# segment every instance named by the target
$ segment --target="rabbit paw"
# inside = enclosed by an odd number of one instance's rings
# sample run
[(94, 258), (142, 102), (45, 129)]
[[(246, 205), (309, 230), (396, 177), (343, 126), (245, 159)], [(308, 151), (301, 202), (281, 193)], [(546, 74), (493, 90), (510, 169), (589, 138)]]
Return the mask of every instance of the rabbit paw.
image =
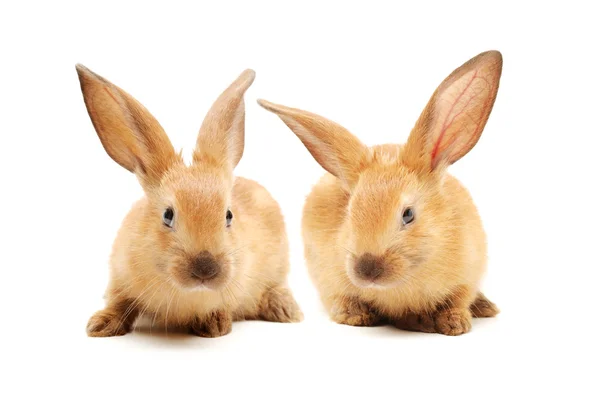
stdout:
[(471, 315), (469, 311), (457, 308), (450, 308), (437, 311), (430, 313), (407, 313), (401, 318), (395, 321), (394, 325), (401, 329), (429, 333), (436, 333), (453, 336), (460, 335), (470, 331), (471, 327)]
[(229, 313), (221, 310), (216, 310), (202, 318), (197, 318), (192, 324), (190, 328), (190, 333), (202, 337), (213, 338), (223, 336), (229, 334), (232, 329), (232, 318)]
[(471, 328), (471, 316), (470, 311), (456, 308), (444, 310), (437, 313), (435, 317), (435, 328), (437, 333), (454, 336), (463, 334), (469, 332)]
[(126, 321), (121, 314), (108, 310), (101, 310), (93, 315), (88, 322), (87, 327), (87, 334), (91, 337), (103, 337), (122, 336), (131, 331), (131, 328), (127, 319)]
[(492, 302), (487, 299), (480, 291), (476, 298), (470, 306), (470, 310), (473, 317), (477, 318), (494, 317), (500, 312), (496, 305)]
[(266, 321), (286, 323), (295, 322), (299, 322), (303, 320), (303, 314), (288, 288), (282, 287), (275, 287), (267, 290), (264, 294), (260, 302), (259, 309), (259, 318)]
[(356, 298), (339, 298), (334, 304), (330, 313), (332, 320), (340, 324), (355, 326), (373, 326), (378, 324), (381, 322), (381, 318), (373, 308), (368, 304)]

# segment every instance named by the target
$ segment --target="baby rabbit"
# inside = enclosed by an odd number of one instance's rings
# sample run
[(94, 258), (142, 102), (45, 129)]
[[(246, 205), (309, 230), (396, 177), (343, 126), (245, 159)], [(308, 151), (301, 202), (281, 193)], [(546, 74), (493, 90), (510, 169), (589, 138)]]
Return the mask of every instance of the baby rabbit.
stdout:
[(277, 203), (264, 188), (254, 181), (233, 176), (233, 170), (242, 156), (244, 147), (244, 94), (254, 80), (255, 72), (246, 69), (221, 95), (212, 106), (200, 129), (191, 166), (186, 166), (181, 156), (177, 154), (160, 124), (141, 104), (121, 89), (79, 64), (77, 70), (86, 107), (104, 149), (115, 162), (136, 175), (145, 193), (144, 197), (135, 204), (124, 220), (115, 241), (110, 263), (111, 276), (106, 295), (106, 307), (92, 316), (87, 325), (87, 334), (92, 337), (118, 336), (129, 332), (138, 317), (146, 316), (167, 326), (187, 329), (193, 334), (204, 337), (217, 337), (230, 333), (233, 320), (256, 319), (279, 322), (296, 322), (302, 320), (302, 314), (287, 286), (288, 262), (288, 245), (283, 218)]
[(447, 77), (434, 93), (412, 130), (406, 144), (367, 147), (345, 128), (316, 114), (259, 100), (261, 106), (278, 115), (299, 138), (315, 159), (329, 173), (323, 176), (307, 198), (303, 215), (303, 233), (306, 259), (310, 274), (332, 319), (341, 324), (364, 326), (391, 323), (402, 329), (451, 335), (463, 334), (471, 330), (471, 317), (491, 317), (498, 313), (497, 308), (477, 288), (486, 268), (486, 237), (476, 208), (468, 192), (446, 169), (470, 151), (478, 141), (494, 104), (502, 69), (502, 55), (494, 50), (474, 57)]

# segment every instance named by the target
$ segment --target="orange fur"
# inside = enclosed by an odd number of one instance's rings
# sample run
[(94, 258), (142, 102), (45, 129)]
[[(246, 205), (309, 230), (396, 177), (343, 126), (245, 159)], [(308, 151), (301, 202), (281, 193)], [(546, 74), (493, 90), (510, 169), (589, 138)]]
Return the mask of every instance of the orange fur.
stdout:
[[(344, 127), (315, 114), (259, 100), (260, 105), (279, 116), (300, 139), (315, 158), (329, 173), (322, 177), (307, 198), (303, 216), (303, 234), (308, 270), (332, 319), (340, 323), (354, 325), (374, 325), (384, 320), (406, 329), (457, 335), (468, 331), (471, 326), (471, 304), (486, 297), (477, 298), (479, 282), (486, 268), (486, 237), (476, 208), (467, 190), (444, 170), (470, 151), (479, 138), (494, 103), (501, 73), (502, 59), (500, 53), (492, 51), (477, 56), (456, 70), (438, 87), (413, 129), (405, 145), (386, 145), (367, 148)], [(407, 226), (402, 223), (403, 212), (408, 206), (414, 211), (415, 221)], [(496, 315), (495, 306), (488, 301), (490, 308), (478, 316)]]
[[(185, 166), (181, 157), (176, 154), (167, 136), (154, 117), (138, 102), (119, 88), (82, 66), (77, 66), (86, 105), (95, 128), (106, 151), (114, 160), (137, 176), (146, 194), (133, 207), (125, 219), (115, 241), (111, 258), (111, 274), (106, 296), (106, 307), (91, 318), (87, 328), (89, 336), (115, 336), (128, 332), (138, 317), (147, 316), (166, 326), (184, 327), (196, 335), (213, 337), (230, 333), (232, 320), (249, 319), (263, 319), (282, 322), (294, 322), (302, 319), (302, 314), (287, 287), (288, 259), (288, 244), (282, 215), (278, 205), (264, 188), (254, 181), (234, 177), (232, 172), (242, 155), (244, 144), (244, 93), (254, 80), (254, 72), (248, 69), (217, 99), (203, 122), (191, 166)], [(218, 271), (215, 276), (207, 278), (191, 274), (198, 265)], [(168, 207), (174, 210), (172, 229), (163, 223), (163, 214)], [(229, 209), (233, 214), (232, 226), (226, 227), (226, 213)]]

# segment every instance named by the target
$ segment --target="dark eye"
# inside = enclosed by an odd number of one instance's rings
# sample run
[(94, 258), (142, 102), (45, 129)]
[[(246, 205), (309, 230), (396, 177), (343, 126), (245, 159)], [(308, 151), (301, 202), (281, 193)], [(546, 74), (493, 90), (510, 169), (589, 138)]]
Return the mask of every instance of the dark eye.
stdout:
[(173, 227), (174, 217), (174, 212), (172, 208), (168, 208), (164, 211), (163, 216), (163, 222), (166, 226), (171, 228)]
[(405, 209), (402, 216), (402, 220), (404, 225), (407, 225), (413, 222), (414, 220), (414, 213), (410, 207)]
[(229, 227), (231, 224), (233, 217), (233, 213), (229, 210), (227, 210), (226, 215), (226, 227)]

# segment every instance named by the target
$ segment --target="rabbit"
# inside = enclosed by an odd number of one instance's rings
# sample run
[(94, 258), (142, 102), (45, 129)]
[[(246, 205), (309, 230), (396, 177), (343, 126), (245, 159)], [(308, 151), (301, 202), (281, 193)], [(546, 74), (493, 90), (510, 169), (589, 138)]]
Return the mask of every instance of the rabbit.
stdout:
[(327, 172), (314, 187), (306, 200), (303, 212), (302, 228), (307, 266), (311, 277), (332, 320), (340, 324), (364, 327), (390, 323), (401, 329), (449, 335), (460, 335), (471, 330), (472, 317), (493, 317), (500, 310), (479, 291), (479, 283), (486, 269), (487, 257), (486, 237), (477, 209), (466, 188), (445, 170), (469, 152), (478, 141), (495, 102), (502, 69), (502, 57), (499, 51), (487, 51), (473, 58), (450, 74), (436, 90), (418, 119), (405, 144), (387, 144), (369, 148), (342, 126), (315, 114), (261, 100), (257, 102), (265, 109), (276, 114), (298, 137), (314, 158)]
[(123, 335), (131, 331), (137, 319), (144, 316), (169, 327), (185, 330), (200, 337), (217, 337), (229, 334), (234, 320), (257, 319), (276, 322), (298, 322), (304, 318), (287, 284), (288, 263), (288, 243), (282, 214), (277, 203), (263, 186), (251, 180), (233, 176), (233, 171), (242, 156), (244, 147), (244, 94), (255, 78), (254, 70), (245, 70), (216, 100), (201, 125), (191, 165), (186, 167), (180, 153), (176, 153), (165, 132), (155, 118), (137, 101), (123, 90), (81, 65), (76, 66), (86, 107), (95, 129), (105, 150), (113, 160), (136, 176), (145, 194), (132, 208), (123, 221), (115, 240), (110, 260), (110, 280), (105, 294), (106, 306), (91, 317), (87, 325), (87, 333), (91, 338)]

